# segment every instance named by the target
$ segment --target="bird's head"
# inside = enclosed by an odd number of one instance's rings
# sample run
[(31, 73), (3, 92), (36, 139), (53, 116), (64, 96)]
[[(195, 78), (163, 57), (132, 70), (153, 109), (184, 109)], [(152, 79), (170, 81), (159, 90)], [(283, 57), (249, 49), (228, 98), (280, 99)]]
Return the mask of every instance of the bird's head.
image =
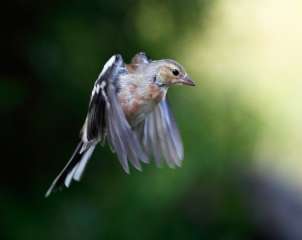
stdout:
[(157, 71), (156, 78), (159, 83), (164, 86), (180, 85), (184, 85), (195, 86), (195, 84), (188, 75), (184, 69), (180, 64), (173, 60), (161, 60), (157, 61), (157, 65), (158, 65)]

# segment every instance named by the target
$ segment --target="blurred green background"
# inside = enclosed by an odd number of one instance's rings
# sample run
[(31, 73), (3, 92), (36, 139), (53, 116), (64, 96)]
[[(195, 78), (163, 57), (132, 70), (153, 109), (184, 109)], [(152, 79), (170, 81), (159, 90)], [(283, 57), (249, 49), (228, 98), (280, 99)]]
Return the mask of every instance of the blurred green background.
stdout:
[[(217, 239), (221, 240), (252, 239), (302, 239), (301, 160), (302, 127), (301, 90), (302, 31), (300, 26), (302, 19), (302, 5), (301, 1), (262, 0), (248, 1), (222, 0), (116, 1), (93, 0), (89, 1), (15, 1), (3, 3), (0, 11), (1, 27), (0, 100), (2, 128), (1, 132), (0, 217), (0, 239), (75, 239)], [(105, 61), (113, 54), (121, 53), (127, 62), (138, 51), (145, 51), (151, 59), (172, 58), (183, 64), (197, 84), (195, 88), (176, 87), (170, 90), (168, 95), (184, 140), (185, 158), (182, 168), (170, 169), (166, 166), (158, 169), (153, 164), (145, 165), (142, 172), (132, 170), (129, 176), (124, 173), (115, 156), (108, 148), (97, 148), (81, 182), (46, 199), (43, 195), (51, 182), (68, 160), (78, 141), (78, 134), (84, 120), (92, 86)]]

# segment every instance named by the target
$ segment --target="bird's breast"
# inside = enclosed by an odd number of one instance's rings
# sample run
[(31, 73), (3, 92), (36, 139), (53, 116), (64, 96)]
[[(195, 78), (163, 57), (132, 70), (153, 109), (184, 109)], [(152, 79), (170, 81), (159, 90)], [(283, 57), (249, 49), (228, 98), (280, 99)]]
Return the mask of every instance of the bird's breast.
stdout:
[(122, 87), (118, 95), (119, 101), (127, 119), (132, 126), (135, 125), (144, 120), (147, 115), (154, 110), (155, 106), (165, 97), (166, 91), (162, 89), (155, 84), (140, 85), (132, 83)]

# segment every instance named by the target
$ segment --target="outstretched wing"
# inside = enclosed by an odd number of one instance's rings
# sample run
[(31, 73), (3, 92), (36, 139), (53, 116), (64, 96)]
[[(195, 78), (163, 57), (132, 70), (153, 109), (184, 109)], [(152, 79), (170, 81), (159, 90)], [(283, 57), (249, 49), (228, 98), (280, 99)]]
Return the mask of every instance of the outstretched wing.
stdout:
[(179, 131), (176, 124), (174, 117), (171, 111), (168, 103), (166, 99), (163, 99), (155, 109), (146, 119), (144, 124), (143, 133), (143, 137), (142, 141), (145, 149), (148, 154), (153, 156), (157, 165), (159, 166), (164, 158), (170, 167), (180, 166), (184, 156), (183, 150), (183, 146)]
[(103, 141), (105, 139), (106, 129), (106, 107), (108, 100), (107, 94), (107, 90), (109, 85), (116, 85), (119, 75), (122, 74), (127, 73), (124, 67), (124, 63), (122, 57), (119, 55), (114, 55), (107, 61), (97, 79), (95, 82), (91, 95), (87, 116), (83, 127), (81, 133), (81, 137), (83, 142), (85, 143), (97, 140)]
[(119, 102), (117, 98), (117, 94), (119, 89), (119, 79), (120, 75), (128, 73), (126, 69), (121, 55), (114, 55), (105, 65), (96, 82), (95, 83), (91, 96), (87, 117), (81, 133), (83, 142), (89, 146), (91, 142), (98, 140), (102, 141), (106, 138), (114, 151), (117, 153), (119, 160), (124, 170), (128, 173), (129, 169), (128, 160), (136, 168), (140, 170), (141, 168), (140, 161), (147, 162), (147, 157), (140, 144), (136, 135), (131, 128), (126, 118)]

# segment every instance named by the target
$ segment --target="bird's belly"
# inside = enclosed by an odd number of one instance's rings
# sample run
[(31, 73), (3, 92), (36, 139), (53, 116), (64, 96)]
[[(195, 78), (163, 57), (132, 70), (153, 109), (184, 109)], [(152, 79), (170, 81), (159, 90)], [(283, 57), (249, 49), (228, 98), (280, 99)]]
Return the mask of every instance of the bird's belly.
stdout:
[(129, 91), (127, 94), (127, 92), (119, 94), (119, 101), (127, 119), (131, 126), (133, 127), (137, 125), (145, 119), (148, 114), (152, 112), (157, 105), (163, 98), (165, 94), (164, 92), (160, 91), (151, 91), (149, 90), (146, 95), (146, 92), (142, 94), (136, 93), (138, 92), (131, 94)]
[(126, 104), (122, 104), (122, 108), (128, 121), (132, 127), (136, 126), (137, 125), (145, 119), (148, 114), (152, 112), (157, 104), (157, 103), (153, 101), (149, 101), (136, 99), (136, 100), (131, 101)]

